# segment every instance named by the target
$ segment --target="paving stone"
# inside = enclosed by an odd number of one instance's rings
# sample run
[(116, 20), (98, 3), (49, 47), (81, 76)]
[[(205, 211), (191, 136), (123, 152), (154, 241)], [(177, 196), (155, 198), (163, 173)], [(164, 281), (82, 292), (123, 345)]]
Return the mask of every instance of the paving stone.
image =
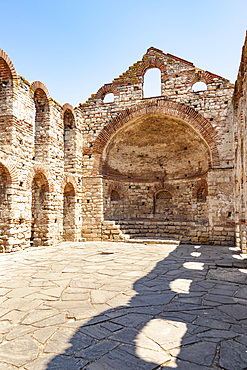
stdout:
[(103, 328), (99, 325), (90, 325), (79, 329), (79, 332), (82, 333), (83, 333), (95, 339), (101, 340), (100, 339), (106, 338), (112, 334), (110, 332)]
[(241, 298), (242, 298), (246, 299), (247, 295), (247, 287), (241, 287), (235, 295), (234, 297)]
[(0, 369), (3, 370), (14, 370), (18, 369), (18, 367), (10, 365), (11, 364), (5, 364), (7, 363), (0, 362)]
[(228, 341), (222, 342), (220, 350), (220, 356), (219, 365), (228, 370), (237, 369), (245, 369), (247, 366), (247, 358), (246, 347), (241, 344), (236, 342), (232, 340)]
[(247, 307), (243, 305), (237, 304), (233, 304), (235, 305), (229, 305), (221, 306), (218, 308), (219, 310), (224, 312), (230, 316), (231, 316), (237, 320), (240, 320), (247, 319)]
[(61, 313), (43, 320), (35, 323), (34, 322), (33, 326), (41, 328), (44, 327), (52, 325), (54, 326), (65, 323), (66, 321), (66, 315), (65, 313)]
[(112, 350), (119, 345), (119, 344), (113, 341), (108, 340), (104, 340), (99, 343), (92, 345), (86, 349), (83, 350), (76, 353), (75, 356), (77, 357), (81, 357), (89, 362), (94, 361), (98, 359), (104, 355)]
[[(80, 370), (88, 363), (85, 361), (79, 361), (76, 359), (71, 357), (60, 355), (58, 356), (57, 356), (49, 362), (49, 363), (45, 369), (48, 370), (62, 370), (60, 369), (67, 370)], [(37, 367), (37, 370), (39, 370), (41, 369)], [(32, 370), (34, 370), (33, 367)]]
[(56, 329), (57, 328), (51, 327), (47, 327), (37, 330), (33, 333), (33, 337), (41, 343), (44, 344), (48, 339), (49, 338), (55, 333)]
[(0, 288), (0, 296), (4, 296), (12, 290), (7, 288), (1, 287)]
[(118, 318), (112, 319), (112, 322), (116, 324), (121, 325), (126, 327), (135, 328), (141, 324), (142, 325), (150, 321), (153, 317), (154, 316), (142, 314), (129, 313), (129, 314), (122, 316)]
[(7, 320), (2, 320), (0, 323), (0, 332), (1, 334), (5, 334), (9, 332), (12, 328), (13, 330), (14, 324)]
[(45, 353), (54, 353), (59, 354), (65, 352), (67, 356), (72, 355), (76, 352), (86, 348), (95, 343), (95, 340), (89, 336), (79, 332), (75, 332), (75, 330), (66, 328), (60, 328), (55, 334), (46, 346), (44, 350)]
[(34, 328), (31, 326), (23, 325), (19, 325), (17, 326), (16, 326), (4, 337), (8, 340), (12, 340), (16, 338), (20, 337), (26, 334), (28, 334), (34, 331)]
[(234, 282), (238, 283), (245, 284), (247, 283), (247, 275), (242, 273), (237, 269), (231, 268), (233, 269), (230, 269), (218, 268), (214, 270), (210, 270), (207, 276), (208, 279), (220, 280), (223, 281)]
[(230, 324), (225, 322), (219, 321), (221, 320), (216, 320), (205, 317), (198, 317), (194, 322), (195, 325), (199, 325), (210, 328), (215, 329), (219, 329), (226, 330), (230, 328)]
[[(124, 346), (119, 346), (100, 358), (100, 359), (95, 361), (87, 366), (86, 370), (120, 370), (118, 369), (125, 370), (129, 369), (132, 370), (147, 370), (147, 362), (141, 360), (136, 356), (131, 354), (126, 351)], [(154, 369), (157, 365), (150, 362), (148, 365), (150, 370)]]
[(6, 314), (1, 317), (2, 320), (8, 320), (12, 323), (16, 324), (20, 322), (22, 318), (24, 318), (26, 315), (26, 313), (18, 310), (10, 310), (8, 309)]
[(115, 292), (111, 292), (103, 290), (91, 290), (91, 297), (92, 303), (105, 303), (111, 299), (116, 296), (116, 294)]
[[(244, 345), (245, 346), (247, 346), (247, 335), (242, 335), (240, 336), (238, 336), (235, 340), (240, 343)], [(247, 331), (245, 331), (245, 334), (247, 333)], [(247, 353), (246, 350), (245, 353)]]
[(57, 310), (53, 309), (47, 309), (45, 310), (36, 310), (31, 312), (22, 320), (22, 324), (32, 324), (43, 320), (49, 317), (51, 317), (57, 315), (59, 312)]
[(122, 329), (122, 326), (116, 324), (112, 322), (103, 322), (101, 325), (101, 327), (105, 328), (110, 331), (113, 332), (117, 331), (118, 330)]
[(61, 297), (62, 301), (85, 301), (83, 300), (87, 301), (89, 298), (89, 293), (78, 293), (74, 294), (70, 293), (71, 294), (63, 293)]
[(134, 341), (139, 332), (139, 331), (133, 329), (127, 328), (125, 328), (117, 332), (111, 336), (110, 337), (111, 340), (119, 341), (120, 343), (133, 344)]
[[(214, 343), (208, 342), (204, 341), (206, 342), (195, 343), (190, 345), (186, 345), (185, 347), (182, 346), (178, 356), (179, 359), (197, 364), (205, 366), (212, 366), (216, 353), (216, 344)], [(171, 354), (173, 354), (174, 353), (172, 349)]]
[(33, 339), (27, 336), (20, 338), (4, 343), (0, 344), (0, 361), (5, 362), (18, 367), (23, 365), (37, 358), (39, 352), (39, 348)]
[(217, 342), (218, 342), (224, 339), (230, 339), (234, 338), (239, 334), (224, 330), (218, 330), (212, 329), (201, 333), (198, 333), (197, 336), (198, 338), (202, 338), (208, 341)]

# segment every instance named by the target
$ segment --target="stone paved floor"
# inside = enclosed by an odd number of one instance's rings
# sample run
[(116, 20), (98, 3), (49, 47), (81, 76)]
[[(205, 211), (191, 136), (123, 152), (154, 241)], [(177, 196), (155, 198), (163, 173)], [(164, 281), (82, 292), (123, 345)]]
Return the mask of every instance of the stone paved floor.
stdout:
[(84, 243), (65, 243), (49, 248), (34, 248), (12, 254), (0, 254), (0, 370), (24, 369), (28, 370), (57, 369), (119, 370), (130, 369), (247, 369), (247, 271), (240, 259), (239, 252), (232, 248), (213, 246), (141, 244), (86, 242)]

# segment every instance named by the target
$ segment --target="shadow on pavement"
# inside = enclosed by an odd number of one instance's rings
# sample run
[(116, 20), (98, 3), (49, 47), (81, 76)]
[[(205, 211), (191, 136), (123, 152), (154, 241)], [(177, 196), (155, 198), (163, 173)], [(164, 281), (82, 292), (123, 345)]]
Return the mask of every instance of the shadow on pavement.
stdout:
[(70, 340), (70, 347), (63, 353), (53, 358), (47, 366), (48, 370), (59, 369), (83, 369), (96, 370), (109, 369), (113, 370), (136, 369), (157, 369), (161, 368), (170, 369), (247, 369), (247, 289), (244, 285), (247, 281), (247, 275), (244, 270), (240, 268), (243, 263), (232, 255), (239, 253), (226, 247), (208, 246), (180, 245), (163, 260), (159, 262), (151, 272), (134, 283), (136, 294), (127, 305), (120, 306), (103, 312), (78, 329), (76, 333)]

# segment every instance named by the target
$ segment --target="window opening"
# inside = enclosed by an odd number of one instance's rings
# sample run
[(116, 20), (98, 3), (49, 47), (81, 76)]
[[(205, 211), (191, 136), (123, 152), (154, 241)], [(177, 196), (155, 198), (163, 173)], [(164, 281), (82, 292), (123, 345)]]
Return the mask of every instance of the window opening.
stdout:
[(206, 91), (207, 89), (207, 84), (205, 82), (199, 81), (195, 83), (192, 86), (191, 91), (194, 92)]
[(144, 76), (143, 91), (143, 97), (146, 98), (158, 96), (162, 95), (161, 94), (161, 71), (157, 68), (150, 68), (152, 69), (148, 69)]

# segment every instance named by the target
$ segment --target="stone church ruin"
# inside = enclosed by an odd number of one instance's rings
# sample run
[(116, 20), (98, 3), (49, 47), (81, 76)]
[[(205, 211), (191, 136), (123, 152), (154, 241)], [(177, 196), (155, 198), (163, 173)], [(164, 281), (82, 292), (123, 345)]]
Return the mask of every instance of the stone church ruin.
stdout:
[[(148, 49), (143, 58), (110, 83), (104, 85), (84, 103), (75, 108), (68, 104), (61, 105), (51, 98), (47, 89), (41, 81), (29, 82), (17, 74), (11, 61), (4, 51), (0, 50), (0, 252), (7, 252), (38, 245), (48, 246), (60, 241), (101, 240), (124, 240), (135, 237), (176, 237), (187, 243), (230, 245), (235, 243), (246, 253), (246, 195), (247, 147), (246, 137), (247, 115), (247, 35), (235, 87), (226, 79), (210, 72), (197, 68), (190, 62), (152, 47)], [(154, 67), (160, 71), (160, 96), (146, 98), (143, 94), (144, 79), (147, 72)], [(107, 103), (105, 98), (111, 93), (114, 99)], [(196, 89), (197, 83), (204, 83), (204, 89)]]

